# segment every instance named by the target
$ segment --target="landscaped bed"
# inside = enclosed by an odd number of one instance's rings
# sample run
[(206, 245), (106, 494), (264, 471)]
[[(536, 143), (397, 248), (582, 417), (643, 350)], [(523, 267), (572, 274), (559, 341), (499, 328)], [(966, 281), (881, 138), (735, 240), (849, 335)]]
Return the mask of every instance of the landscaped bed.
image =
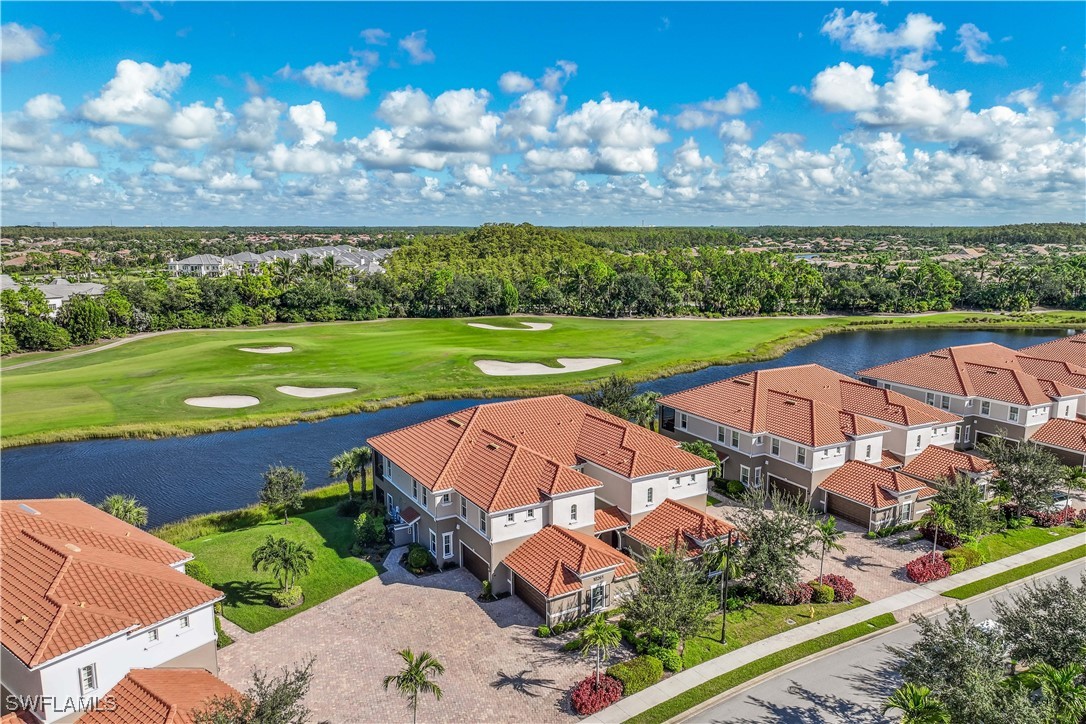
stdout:
[(963, 600), (986, 592), (1021, 579), (1061, 565), (1086, 558), (1086, 546), (1078, 546), (1066, 551), (1031, 562), (988, 577), (944, 592), (943, 596)]
[[(180, 547), (192, 553), (207, 566), (215, 586), (226, 593), (222, 615), (247, 631), (256, 632), (331, 598), (377, 575), (378, 571), (372, 564), (349, 555), (354, 538), (354, 519), (337, 515), (333, 506), (290, 517), (290, 525), (285, 525), (280, 521), (269, 521), (251, 527), (180, 543)], [(276, 587), (272, 575), (252, 571), (251, 553), (269, 536), (283, 537), (306, 544), (315, 554), (310, 573), (299, 581), (305, 598), (304, 603), (292, 609), (280, 609), (271, 605), (270, 597)]]

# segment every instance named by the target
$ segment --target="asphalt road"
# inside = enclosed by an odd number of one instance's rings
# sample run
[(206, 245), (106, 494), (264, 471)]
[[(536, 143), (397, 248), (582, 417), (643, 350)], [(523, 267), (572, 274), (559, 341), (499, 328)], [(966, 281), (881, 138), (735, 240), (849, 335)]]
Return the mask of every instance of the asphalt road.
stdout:
[[(886, 649), (886, 645), (907, 646), (916, 641), (916, 625), (909, 625), (816, 659), (743, 691), (692, 717), (686, 721), (737, 724), (769, 723), (806, 724), (837, 722), (851, 724), (898, 721), (881, 716), (882, 703), (901, 682), (891, 668), (893, 657)], [(966, 606), (976, 620), (991, 618), (993, 600), (1006, 597), (1006, 589), (999, 589), (999, 593), (971, 602)], [(1086, 563), (1080, 561), (1076, 566), (1043, 576), (1039, 581), (1065, 576), (1077, 581), (1079, 575), (1086, 571)]]

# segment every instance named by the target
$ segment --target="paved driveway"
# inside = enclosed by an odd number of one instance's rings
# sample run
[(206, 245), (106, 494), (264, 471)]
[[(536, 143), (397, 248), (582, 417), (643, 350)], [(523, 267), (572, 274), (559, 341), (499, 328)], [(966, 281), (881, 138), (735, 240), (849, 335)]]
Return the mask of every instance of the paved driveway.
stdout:
[(419, 706), (419, 722), (526, 722), (571, 720), (565, 709), (566, 694), (575, 682), (591, 672), (591, 665), (577, 654), (557, 650), (571, 635), (541, 641), (533, 633), (541, 619), (515, 596), (484, 605), (476, 601), (480, 583), (462, 568), (418, 579), (395, 564), (402, 550), (390, 552), (386, 573), (257, 634), (246, 634), (219, 653), (220, 677), (244, 691), (253, 666), (273, 671), (315, 655), (315, 678), (306, 702), (317, 722), (410, 722), (411, 715), (403, 700), (382, 688), (382, 677), (398, 672), (402, 662), (395, 652), (404, 648), (431, 651), (446, 667), (446, 674), (437, 680), (445, 694), (440, 703), (426, 697)]

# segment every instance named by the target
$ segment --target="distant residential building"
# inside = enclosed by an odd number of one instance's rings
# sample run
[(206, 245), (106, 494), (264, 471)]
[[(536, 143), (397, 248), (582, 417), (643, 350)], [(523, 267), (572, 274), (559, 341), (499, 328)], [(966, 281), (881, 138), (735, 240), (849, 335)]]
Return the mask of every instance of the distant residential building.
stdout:
[(170, 261), (167, 265), (171, 274), (178, 275), (197, 276), (201, 277), (206, 276), (215, 277), (224, 275), (236, 268), (233, 262), (225, 261), (223, 257), (209, 254), (200, 254), (177, 261)]
[[(72, 283), (63, 278), (56, 278), (47, 283), (38, 283), (29, 285), (43, 293), (50, 309), (49, 316), (54, 318), (60, 309), (72, 296), (79, 295), (94, 297), (102, 296), (105, 292), (105, 285), (92, 282), (80, 282)], [(24, 286), (16, 282), (8, 275), (0, 275), (0, 290), (17, 290)]]
[(337, 265), (354, 274), (375, 274), (385, 272), (382, 263), (395, 249), (366, 250), (346, 245), (298, 248), (287, 250), (271, 250), (262, 253), (242, 252), (224, 257), (207, 254), (198, 255), (175, 261), (170, 261), (167, 266), (172, 275), (217, 276), (256, 271), (263, 265), (273, 263), (278, 259), (288, 259), (301, 264), (307, 260), (312, 265), (320, 264), (323, 258), (330, 256), (334, 258)]

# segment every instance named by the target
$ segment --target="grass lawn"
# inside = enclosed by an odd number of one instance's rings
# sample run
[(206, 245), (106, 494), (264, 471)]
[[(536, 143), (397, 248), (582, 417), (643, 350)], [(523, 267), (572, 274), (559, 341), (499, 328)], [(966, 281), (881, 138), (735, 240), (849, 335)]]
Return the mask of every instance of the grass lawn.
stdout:
[[(688, 668), (736, 649), (793, 628), (807, 624), (869, 603), (857, 596), (851, 603), (814, 604), (815, 619), (809, 618), (810, 605), (787, 606), (757, 603), (751, 607), (728, 613), (727, 637), (728, 647), (721, 645), (719, 641), (721, 625), (720, 615), (716, 615), (707, 620), (699, 636), (688, 640), (685, 644), (683, 655), (684, 668)], [(790, 625), (787, 620), (795, 622)]]
[[(223, 615), (247, 631), (256, 632), (326, 600), (373, 577), (378, 572), (372, 565), (349, 555), (348, 551), (353, 539), (353, 520), (336, 515), (334, 506), (292, 517), (290, 526), (277, 522), (268, 522), (246, 529), (218, 534), (179, 544), (208, 566), (216, 587), (224, 591)], [(299, 581), (306, 599), (301, 606), (286, 611), (269, 605), (269, 596), (277, 588), (270, 574), (252, 572), (250, 553), (270, 535), (280, 536), (307, 543), (316, 555), (310, 573)]]
[(1035, 547), (1078, 534), (1082, 535), (1084, 531), (1068, 526), (1060, 526), (1049, 528), (1028, 527), (989, 534), (978, 542), (978, 549), (982, 554), (986, 562), (994, 561)]
[(1003, 572), (944, 592), (942, 596), (963, 600), (989, 591), (1007, 584), (1063, 564), (1086, 558), (1086, 546), (1080, 546)]
[[(5, 371), (0, 397), (0, 420), (6, 445), (108, 436), (155, 436), (274, 424), (431, 398), (518, 395), (579, 391), (590, 381), (618, 372), (640, 381), (713, 364), (766, 359), (828, 331), (854, 325), (858, 329), (939, 326), (978, 327), (977, 319), (991, 319), (994, 326), (1062, 326), (1067, 316), (1060, 313), (1013, 318), (965, 312), (906, 318), (756, 318), (740, 320), (618, 320), (548, 317), (554, 328), (539, 332), (488, 330), (470, 327), (466, 319), (405, 319), (279, 327), (191, 331), (148, 338), (78, 357), (58, 357), (38, 365)], [(496, 377), (484, 375), (472, 362), (482, 359), (555, 364), (558, 357), (614, 357), (623, 363), (585, 372), (531, 377)], [(183, 402), (188, 397), (224, 394), (255, 395), (261, 402), (254, 407), (230, 410), (190, 407)], [(352, 387), (356, 392), (316, 399), (292, 398), (274, 389), (285, 384), (307, 387)], [(239, 351), (242, 346), (292, 346), (293, 353), (265, 355)], [(489, 323), (510, 324), (509, 318), (491, 318)]]
[(761, 658), (707, 681), (655, 706), (640, 714), (627, 720), (625, 724), (657, 724), (668, 720), (714, 697), (768, 672), (829, 648), (839, 645), (895, 624), (896, 620), (892, 614), (887, 613), (831, 633), (823, 635)]
[(711, 494), (708, 494), (706, 504), (712, 506), (719, 504), (723, 502), (722, 500), (716, 497)]

